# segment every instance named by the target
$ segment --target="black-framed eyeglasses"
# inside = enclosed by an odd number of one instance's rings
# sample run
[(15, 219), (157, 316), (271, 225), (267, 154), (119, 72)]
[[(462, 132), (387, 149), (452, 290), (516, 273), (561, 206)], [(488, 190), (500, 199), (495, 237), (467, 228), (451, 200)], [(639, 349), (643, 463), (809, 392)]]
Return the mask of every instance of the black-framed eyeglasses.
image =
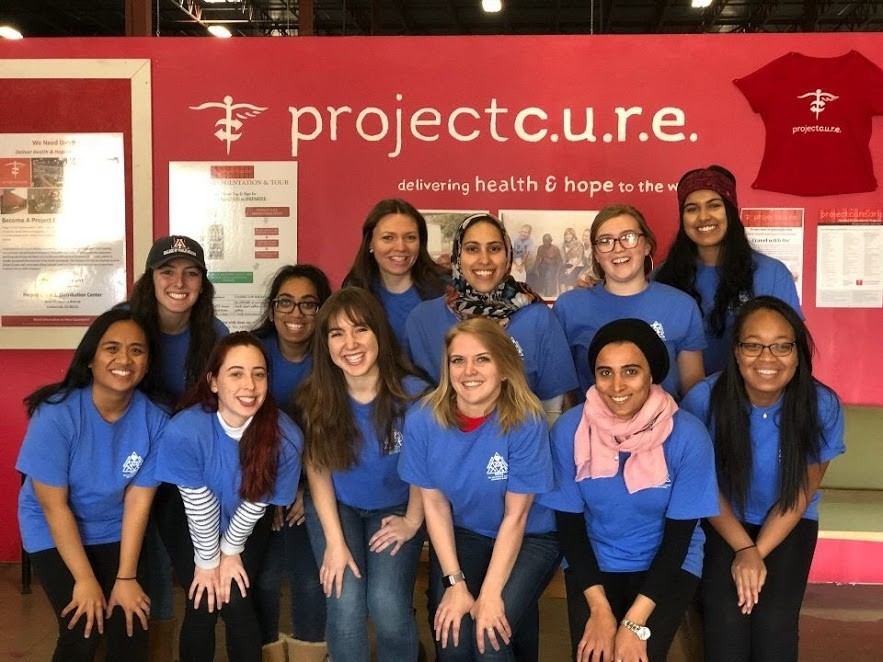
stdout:
[(797, 343), (793, 341), (791, 342), (780, 342), (767, 345), (754, 342), (739, 342), (738, 346), (742, 354), (747, 357), (760, 357), (767, 348), (774, 357), (782, 357), (789, 356), (792, 352)]
[(644, 233), (636, 232), (627, 232), (617, 237), (612, 237), (606, 236), (596, 239), (593, 243), (600, 253), (606, 253), (611, 252), (614, 248), (617, 241), (623, 249), (632, 249), (636, 247), (640, 238), (644, 236)]
[(304, 316), (316, 316), (320, 306), (318, 302), (309, 300), (297, 301), (289, 297), (281, 297), (272, 300), (273, 309), (281, 313), (290, 313), (297, 307)]

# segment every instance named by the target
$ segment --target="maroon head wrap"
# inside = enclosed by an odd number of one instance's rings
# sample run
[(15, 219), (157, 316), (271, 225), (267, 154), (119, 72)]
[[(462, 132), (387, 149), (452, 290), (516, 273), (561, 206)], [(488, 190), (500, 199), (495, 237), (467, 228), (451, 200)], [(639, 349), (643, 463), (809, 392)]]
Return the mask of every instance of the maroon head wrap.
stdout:
[(698, 190), (710, 190), (715, 192), (738, 209), (735, 179), (718, 169), (711, 167), (689, 171), (680, 181), (677, 188), (679, 206), (682, 210), (687, 196)]

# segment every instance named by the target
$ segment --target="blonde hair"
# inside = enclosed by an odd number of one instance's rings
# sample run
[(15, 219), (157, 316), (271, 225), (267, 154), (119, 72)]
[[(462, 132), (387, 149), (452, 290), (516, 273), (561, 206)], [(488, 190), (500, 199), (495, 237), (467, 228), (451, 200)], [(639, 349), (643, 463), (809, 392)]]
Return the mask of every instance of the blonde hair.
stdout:
[(524, 365), (514, 342), (497, 323), (489, 319), (476, 317), (461, 321), (449, 330), (445, 335), (439, 386), (426, 397), (425, 402), (440, 425), (450, 428), (458, 425), (456, 395), (451, 382), (449, 365), (450, 347), (454, 338), (461, 334), (471, 334), (483, 345), (495, 364), (502, 380), (501, 391), (495, 407), (502, 431), (507, 433), (532, 418), (542, 418), (543, 412), (540, 402), (529, 388), (524, 372)]

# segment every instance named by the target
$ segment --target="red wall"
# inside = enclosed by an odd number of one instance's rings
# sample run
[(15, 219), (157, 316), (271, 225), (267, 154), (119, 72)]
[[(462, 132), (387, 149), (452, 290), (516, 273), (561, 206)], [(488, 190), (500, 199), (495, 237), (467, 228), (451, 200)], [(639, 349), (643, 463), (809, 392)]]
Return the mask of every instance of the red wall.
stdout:
[[(883, 405), (883, 353), (863, 346), (879, 335), (883, 314), (880, 309), (815, 309), (815, 228), (820, 208), (883, 207), (881, 192), (805, 199), (751, 188), (763, 151), (764, 127), (732, 82), (791, 50), (825, 58), (855, 49), (883, 68), (883, 40), (871, 34), (589, 37), (204, 39), (130, 39), (26, 40), (0, 43), (0, 58), (149, 58), (152, 62), (154, 231), (158, 236), (168, 228), (168, 162), (180, 160), (218, 161), (298, 160), (299, 261), (319, 264), (339, 283), (357, 246), (363, 215), (377, 199), (399, 195), (421, 208), (504, 209), (595, 209), (618, 201), (640, 207), (666, 247), (677, 226), (676, 200), (668, 188), (687, 169), (719, 162), (737, 174), (742, 207), (804, 207), (805, 215), (803, 307), (820, 349), (818, 373), (850, 403)], [(70, 352), (0, 351), (6, 378), (0, 388), (4, 404), (0, 418), (0, 519), (9, 524), (0, 536), (0, 561), (17, 559), (18, 540), (14, 524), (18, 479), (13, 466), (25, 425), (20, 399), (35, 386), (61, 378)], [(29, 117), (4, 99), (0, 106), (4, 132), (112, 130), (119, 115), (116, 82), (104, 93), (64, 83), (49, 111)], [(396, 187), (404, 179), (469, 181), (529, 177), (539, 181), (538, 190), (506, 193), (402, 192)], [(213, 134), (220, 114), (188, 108), (227, 96), (268, 109), (243, 123), (242, 136), (229, 150)], [(293, 157), (291, 108), (315, 107), (324, 124), (315, 139), (302, 139)], [(596, 142), (570, 142), (562, 134), (563, 109), (573, 109), (575, 132), (583, 128), (585, 108), (594, 108)], [(667, 106), (682, 109), (685, 127), (660, 129), (664, 134), (685, 133), (685, 140), (663, 141), (653, 134), (652, 115)], [(435, 108), (442, 117), (441, 127), (418, 125), (415, 131), (438, 139), (425, 142), (408, 136), (410, 119), (419, 108)], [(562, 191), (563, 179), (613, 181), (614, 192), (595, 194)], [(515, 137), (515, 114), (526, 108), (541, 108), (550, 118), (541, 121), (532, 110), (523, 122), (526, 132), (550, 129), (537, 143)], [(363, 140), (354, 129), (359, 112), (369, 107), (363, 129), (376, 135), (381, 111), (390, 119), (389, 136), (379, 141)], [(876, 118), (871, 143), (877, 177), (883, 177), (883, 120)], [(619, 193), (618, 182), (663, 182), (662, 193)], [(642, 107), (642, 114), (628, 121), (625, 135), (618, 136), (616, 107)], [(481, 132), (474, 141), (456, 141), (447, 132), (447, 118), (458, 108), (474, 108), (459, 113), (453, 127), (462, 134)], [(337, 139), (331, 137), (328, 106), (352, 108), (339, 114)], [(15, 104), (34, 105), (33, 87), (23, 84)], [(837, 370), (837, 347), (850, 347), (848, 370)], [(299, 127), (304, 135), (314, 131), (312, 115), (302, 111)], [(398, 154), (394, 140), (399, 112), (406, 137)], [(543, 185), (551, 175), (559, 186), (549, 193)], [(16, 84), (4, 80), (4, 96)], [(612, 142), (603, 142), (603, 133), (613, 133)]]

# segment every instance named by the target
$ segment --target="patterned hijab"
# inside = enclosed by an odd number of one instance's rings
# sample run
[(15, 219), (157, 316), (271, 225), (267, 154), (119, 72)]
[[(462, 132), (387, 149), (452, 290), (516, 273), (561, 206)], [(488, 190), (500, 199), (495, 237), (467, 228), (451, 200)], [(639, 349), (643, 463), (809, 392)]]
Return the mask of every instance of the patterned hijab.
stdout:
[[(543, 301), (542, 297), (534, 292), (524, 283), (516, 281), (509, 273), (512, 263), (512, 247), (510, 238), (504, 226), (497, 218), (485, 213), (470, 215), (461, 223), (454, 236), (452, 249), (453, 263), (453, 284), (448, 287), (446, 297), (447, 306), (459, 320), (475, 317), (485, 317), (496, 321), (504, 328), (508, 325), (509, 319), (517, 310), (532, 303)], [(487, 293), (478, 292), (469, 284), (461, 270), (461, 257), (463, 238), (468, 228), (479, 221), (493, 224), (500, 232), (506, 251), (506, 275), (494, 289)]]

